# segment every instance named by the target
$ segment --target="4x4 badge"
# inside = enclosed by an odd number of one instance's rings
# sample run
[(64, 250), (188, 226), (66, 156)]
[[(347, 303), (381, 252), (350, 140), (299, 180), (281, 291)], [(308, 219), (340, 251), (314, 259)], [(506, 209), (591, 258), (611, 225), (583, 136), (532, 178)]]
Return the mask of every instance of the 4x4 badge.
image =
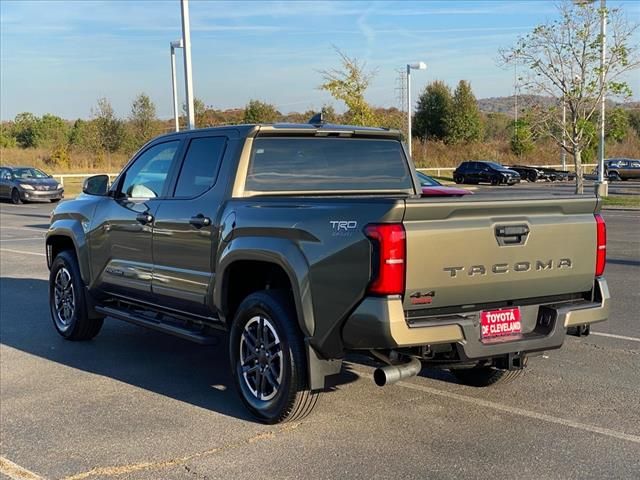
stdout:
[(411, 304), (416, 305), (431, 304), (435, 295), (435, 291), (434, 290), (424, 293), (419, 291), (415, 292), (410, 295)]

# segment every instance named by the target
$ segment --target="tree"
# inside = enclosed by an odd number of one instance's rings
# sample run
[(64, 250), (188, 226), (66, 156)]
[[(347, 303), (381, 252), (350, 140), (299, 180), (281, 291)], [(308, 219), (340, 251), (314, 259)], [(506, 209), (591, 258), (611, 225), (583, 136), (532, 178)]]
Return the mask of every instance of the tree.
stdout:
[(450, 88), (442, 81), (436, 80), (426, 86), (424, 91), (419, 97), (413, 124), (413, 136), (416, 136), (422, 140), (444, 140), (447, 134), (446, 125), (446, 120), (450, 113), (452, 106), (452, 98)]
[(13, 126), (13, 135), (15, 138), (18, 145), (23, 148), (33, 148), (37, 147), (40, 140), (39, 120), (36, 116), (29, 112), (24, 112), (16, 115)]
[(321, 74), (324, 81), (319, 87), (319, 89), (329, 92), (334, 98), (345, 103), (348, 110), (344, 116), (348, 123), (365, 126), (374, 126), (377, 122), (372, 109), (365, 99), (364, 94), (376, 72), (367, 72), (365, 69), (366, 65), (353, 58), (349, 57), (336, 48), (342, 64), (342, 69), (323, 70), (319, 72)]
[[(559, 19), (537, 26), (528, 34), (519, 38), (514, 47), (501, 51), (500, 56), (505, 65), (515, 62), (520, 66), (524, 66), (525, 73), (520, 80), (521, 84), (532, 93), (555, 97), (555, 106), (539, 109), (540, 115), (536, 120), (546, 135), (552, 137), (559, 145), (563, 146), (563, 131), (566, 138), (564, 149), (573, 156), (576, 173), (576, 193), (583, 193), (584, 188), (582, 162), (582, 154), (591, 140), (587, 134), (592, 120), (596, 115), (603, 95), (618, 96), (629, 96), (632, 92), (622, 77), (625, 73), (637, 68), (640, 63), (638, 56), (638, 46), (632, 43), (638, 25), (631, 25), (617, 9), (602, 11), (587, 2), (573, 2), (567, 0), (559, 6)], [(603, 72), (600, 67), (600, 53), (602, 42), (600, 31), (601, 16), (606, 14), (608, 27), (606, 61)], [(566, 125), (562, 124), (558, 106), (564, 102), (566, 106), (567, 118)], [(604, 73), (604, 83), (600, 82), (600, 73)]]
[(66, 148), (69, 138), (69, 126), (66, 121), (59, 117), (51, 114), (45, 114), (38, 121), (38, 146), (52, 149), (60, 147)]
[(477, 101), (472, 91), (470, 83), (464, 80), (461, 80), (455, 90), (449, 111), (449, 113), (445, 119), (446, 137), (447, 143), (456, 143), (477, 141), (481, 139), (483, 135), (483, 128), (481, 115), (477, 103)]
[(520, 156), (532, 151), (534, 147), (533, 137), (533, 133), (527, 120), (523, 119), (520, 119), (512, 123), (512, 134), (510, 144), (511, 151), (516, 155)]
[(245, 108), (243, 122), (249, 124), (268, 123), (275, 123), (281, 115), (273, 105), (259, 100), (251, 99)]
[(618, 143), (623, 141), (626, 137), (630, 126), (629, 119), (629, 115), (626, 110), (619, 107), (607, 112), (605, 126), (605, 137)]
[(117, 118), (109, 100), (103, 97), (97, 100), (97, 105), (92, 109), (92, 113), (97, 131), (98, 139), (97, 147), (102, 151), (112, 153), (117, 151), (122, 145), (124, 141), (125, 135), (123, 122)]
[(156, 113), (156, 108), (150, 97), (141, 92), (133, 101), (129, 118), (129, 123), (135, 147), (138, 148), (158, 134), (158, 127)]
[(636, 135), (640, 137), (640, 109), (636, 108), (629, 111), (629, 123), (632, 129), (635, 131)]

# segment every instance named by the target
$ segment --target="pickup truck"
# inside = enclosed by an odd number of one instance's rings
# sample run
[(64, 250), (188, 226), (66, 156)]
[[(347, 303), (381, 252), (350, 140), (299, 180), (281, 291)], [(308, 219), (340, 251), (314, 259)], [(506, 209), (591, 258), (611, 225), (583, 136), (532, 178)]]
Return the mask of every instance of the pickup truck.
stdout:
[(590, 324), (608, 318), (610, 296), (605, 279), (606, 233), (597, 197), (510, 198), (473, 195), (462, 197), (422, 197), (416, 171), (396, 130), (317, 124), (235, 125), (164, 134), (144, 145), (112, 183), (100, 174), (86, 180), (80, 197), (60, 203), (53, 212), (45, 243), (50, 277), (50, 309), (55, 329), (68, 340), (88, 340), (97, 335), (108, 316), (205, 344), (227, 338), (230, 370), (241, 401), (260, 422), (273, 423), (302, 418), (312, 410), (320, 393), (330, 387), (347, 353), (356, 352), (370, 356), (376, 364), (374, 382), (383, 386), (418, 373), (424, 367), (448, 369), (461, 383), (486, 386), (518, 377), (529, 358), (560, 347), (570, 331), (586, 332)]

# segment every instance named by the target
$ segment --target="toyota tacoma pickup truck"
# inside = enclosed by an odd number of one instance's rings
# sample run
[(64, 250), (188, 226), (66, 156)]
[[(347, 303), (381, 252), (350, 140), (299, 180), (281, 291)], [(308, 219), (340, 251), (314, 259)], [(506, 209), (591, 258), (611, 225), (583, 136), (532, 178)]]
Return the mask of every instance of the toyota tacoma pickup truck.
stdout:
[(418, 177), (397, 130), (318, 124), (234, 125), (164, 134), (144, 145), (111, 184), (105, 175), (86, 179), (81, 196), (56, 206), (46, 237), (47, 260), (50, 273), (50, 309), (55, 329), (68, 340), (88, 340), (98, 335), (105, 317), (123, 320), (203, 344), (227, 338), (230, 369), (241, 401), (256, 418), (267, 424), (302, 418), (312, 410), (321, 392), (329, 388), (347, 353), (368, 354), (378, 367), (372, 377), (381, 386), (418, 373), (423, 366), (450, 370), (460, 383), (486, 386), (518, 376), (531, 357), (561, 347), (569, 331), (587, 332), (589, 324), (607, 319), (610, 297), (605, 278), (606, 233), (597, 197), (510, 198), (475, 195), (456, 198), (422, 197)]

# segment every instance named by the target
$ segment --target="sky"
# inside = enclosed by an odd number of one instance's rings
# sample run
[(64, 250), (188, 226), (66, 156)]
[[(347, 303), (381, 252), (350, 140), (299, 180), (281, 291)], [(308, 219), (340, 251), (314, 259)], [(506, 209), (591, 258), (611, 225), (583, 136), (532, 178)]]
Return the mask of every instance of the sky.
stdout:
[[(321, 82), (319, 71), (340, 66), (334, 47), (363, 61), (376, 74), (366, 94), (373, 106), (398, 107), (397, 70), (414, 61), (426, 61), (428, 70), (412, 72), (412, 90), (414, 100), (427, 83), (439, 78), (453, 87), (461, 79), (469, 80), (477, 97), (507, 96), (513, 94), (513, 71), (501, 68), (497, 62), (499, 47), (508, 47), (538, 24), (554, 19), (557, 11), (553, 1), (453, 1), (389, 2), (331, 1), (226, 1), (190, 0), (194, 94), (215, 109), (242, 107), (252, 98), (274, 103), (281, 112), (317, 110), (327, 103), (342, 111), (343, 106), (317, 87)], [(91, 117), (91, 109), (99, 97), (107, 97), (120, 117), (128, 115), (133, 97), (144, 91), (156, 103), (159, 118), (172, 118), (169, 42), (181, 38), (180, 0), (46, 1), (0, 0), (0, 119), (9, 121), (19, 112), (51, 113), (70, 119)], [(632, 21), (640, 22), (640, 0), (609, 0), (608, 7), (621, 7)], [(181, 105), (184, 101), (182, 59), (178, 49), (179, 94)], [(640, 98), (640, 74), (629, 77), (635, 99)]]

